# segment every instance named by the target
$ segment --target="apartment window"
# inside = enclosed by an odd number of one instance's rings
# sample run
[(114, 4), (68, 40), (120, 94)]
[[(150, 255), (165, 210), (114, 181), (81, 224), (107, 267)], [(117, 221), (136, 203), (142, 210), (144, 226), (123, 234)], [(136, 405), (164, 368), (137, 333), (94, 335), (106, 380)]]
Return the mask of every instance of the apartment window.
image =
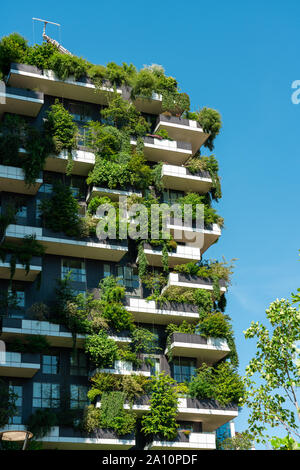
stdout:
[(23, 205), (24, 206), (20, 206), (17, 211), (16, 215), (18, 218), (25, 219), (27, 218), (27, 206)]
[(166, 189), (166, 190), (163, 191), (163, 196), (162, 198), (164, 203), (173, 204), (178, 203), (178, 198), (182, 197), (185, 194), (181, 191), (179, 191)]
[(160, 359), (158, 358), (151, 358), (151, 360), (150, 371), (151, 375), (158, 375), (160, 372)]
[(175, 380), (180, 383), (187, 381), (190, 381), (192, 377), (196, 374), (196, 360), (194, 359), (182, 358), (174, 358), (172, 364), (172, 375)]
[(25, 306), (25, 292), (24, 287), (20, 284), (16, 283), (12, 286), (13, 287), (8, 289), (9, 302), (12, 304), (12, 308), (16, 307), (17, 309), (20, 308), (24, 308)]
[(104, 278), (107, 277), (111, 276), (112, 274), (112, 269), (111, 265), (107, 264), (104, 264), (103, 266), (104, 274)]
[(72, 375), (87, 376), (88, 372), (88, 367), (86, 355), (83, 353), (78, 351), (76, 355), (71, 354), (70, 359), (70, 375)]
[(178, 422), (178, 432), (184, 431), (188, 431), (193, 432), (193, 423), (184, 421), (180, 421), (182, 422)]
[(87, 386), (79, 385), (72, 385), (74, 384), (70, 385), (70, 408), (73, 409), (83, 408), (89, 404), (89, 402), (87, 398), (88, 387)]
[(18, 386), (10, 385), (9, 388), (10, 392), (15, 394), (16, 398), (15, 402), (16, 410), (16, 415), (12, 416), (10, 419), (9, 424), (22, 424), (22, 413), (23, 393), (23, 388), (22, 386)]
[(78, 123), (86, 123), (92, 120), (91, 112), (89, 107), (83, 104), (77, 103), (70, 103), (68, 107), (69, 111), (72, 116), (72, 119)]
[(120, 284), (124, 286), (127, 293), (128, 292), (133, 293), (135, 292), (137, 294), (140, 287), (138, 272), (137, 268), (135, 268), (124, 266), (118, 266), (117, 271), (117, 275), (120, 279)]
[(59, 370), (59, 360), (58, 356), (54, 355), (43, 355), (42, 360), (42, 372), (45, 374), (58, 374)]
[(71, 281), (78, 282), (86, 282), (86, 273), (85, 264), (83, 261), (75, 259), (62, 259), (61, 272), (61, 278), (63, 279), (67, 276), (70, 271), (71, 273), (71, 278), (70, 276)]
[(60, 388), (59, 384), (45, 383), (33, 383), (33, 408), (59, 408), (60, 404)]

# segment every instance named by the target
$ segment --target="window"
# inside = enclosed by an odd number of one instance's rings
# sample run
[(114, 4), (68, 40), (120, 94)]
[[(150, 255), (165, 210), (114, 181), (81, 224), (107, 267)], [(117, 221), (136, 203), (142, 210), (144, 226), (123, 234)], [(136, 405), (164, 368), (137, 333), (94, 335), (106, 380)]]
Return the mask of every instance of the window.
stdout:
[(109, 264), (105, 264), (103, 265), (104, 273), (104, 278), (107, 277), (111, 276), (112, 274), (112, 268)]
[(164, 203), (173, 204), (179, 203), (178, 202), (178, 198), (182, 197), (185, 194), (181, 191), (177, 191), (167, 189), (163, 191), (163, 196), (162, 198)]
[(124, 266), (118, 266), (117, 271), (117, 275), (120, 279), (120, 284), (124, 286), (127, 293), (128, 292), (138, 294), (138, 291), (140, 287), (138, 272), (137, 268), (135, 268)]
[(88, 387), (87, 386), (79, 385), (72, 385), (74, 384), (70, 385), (70, 408), (73, 409), (84, 408), (87, 404), (88, 406), (89, 402), (87, 398)]
[(150, 369), (151, 375), (158, 375), (160, 372), (160, 359), (158, 358), (151, 358), (151, 364)]
[(67, 276), (70, 271), (71, 273), (71, 278), (70, 276), (71, 281), (80, 282), (86, 282), (86, 273), (85, 264), (83, 261), (76, 259), (62, 259), (61, 274), (61, 278), (63, 279)]
[(88, 372), (88, 368), (86, 355), (83, 353), (78, 351), (76, 355), (71, 354), (70, 359), (70, 375), (72, 375), (87, 376)]
[(89, 107), (87, 105), (79, 103), (70, 103), (68, 107), (68, 109), (74, 121), (78, 123), (86, 123), (92, 120), (91, 111)]
[(193, 423), (185, 421), (179, 421), (178, 424), (178, 432), (183, 431), (188, 431), (193, 432)]
[(172, 368), (172, 375), (175, 380), (180, 383), (184, 382), (185, 380), (190, 381), (192, 377), (196, 374), (196, 360), (194, 359), (182, 358), (175, 358), (173, 359)]
[(25, 306), (25, 292), (24, 287), (20, 284), (16, 283), (12, 286), (13, 287), (8, 289), (9, 299), (13, 307), (20, 308), (24, 308)]
[(17, 211), (16, 216), (19, 218), (26, 219), (27, 217), (27, 206), (23, 205), (24, 206), (20, 206)]
[(35, 382), (37, 383), (33, 383), (33, 408), (58, 408), (60, 405), (60, 388), (59, 384), (45, 383), (39, 383)]
[(10, 385), (9, 388), (10, 392), (14, 393), (15, 394), (17, 398), (16, 397), (15, 405), (17, 409), (16, 415), (12, 416), (10, 419), (9, 424), (22, 424), (22, 412), (23, 392), (23, 387), (21, 386), (16, 386)]
[(59, 360), (58, 356), (44, 355), (43, 354), (42, 361), (42, 372), (45, 374), (58, 374), (59, 364)]

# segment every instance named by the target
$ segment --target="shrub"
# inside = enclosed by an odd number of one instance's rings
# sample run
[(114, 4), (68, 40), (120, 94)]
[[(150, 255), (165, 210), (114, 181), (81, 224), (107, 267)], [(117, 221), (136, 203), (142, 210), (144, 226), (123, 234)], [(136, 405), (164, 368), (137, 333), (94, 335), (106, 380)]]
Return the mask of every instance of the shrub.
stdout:
[(198, 116), (198, 121), (205, 132), (210, 134), (208, 138), (204, 144), (204, 146), (208, 147), (211, 152), (214, 148), (214, 139), (219, 133), (222, 125), (221, 121), (221, 117), (218, 111), (208, 108), (204, 107), (199, 111)]
[(65, 80), (70, 76), (74, 76), (75, 80), (79, 80), (81, 78), (86, 75), (88, 67), (87, 61), (79, 57), (66, 54), (62, 54), (56, 51), (49, 59), (49, 68), (53, 70), (60, 79)]
[(10, 69), (10, 64), (13, 62), (23, 62), (26, 53), (28, 48), (27, 40), (17, 33), (13, 33), (9, 35), (1, 38), (0, 45), (0, 80), (4, 76), (8, 74)]
[(45, 130), (52, 138), (55, 152), (58, 154), (65, 149), (69, 154), (77, 147), (77, 127), (73, 120), (71, 115), (64, 107), (62, 103), (61, 104), (57, 98), (54, 104), (48, 109), (46, 116), (45, 126)]
[(37, 409), (29, 418), (27, 424), (27, 429), (34, 434), (34, 438), (41, 438), (46, 436), (50, 432), (52, 427), (57, 425), (57, 417), (55, 412), (49, 409)]
[(201, 399), (201, 398), (214, 399), (218, 401), (223, 407), (231, 403), (239, 403), (244, 395), (244, 386), (242, 380), (231, 364), (227, 362), (222, 362), (214, 368), (204, 364), (198, 370), (196, 376), (192, 377), (191, 381), (188, 386), (190, 395), (193, 397)]
[(85, 351), (91, 360), (97, 367), (104, 368), (108, 368), (113, 367), (114, 361), (118, 359), (118, 348), (115, 341), (109, 338), (106, 332), (101, 331), (96, 335), (90, 335), (86, 337), (85, 344)]

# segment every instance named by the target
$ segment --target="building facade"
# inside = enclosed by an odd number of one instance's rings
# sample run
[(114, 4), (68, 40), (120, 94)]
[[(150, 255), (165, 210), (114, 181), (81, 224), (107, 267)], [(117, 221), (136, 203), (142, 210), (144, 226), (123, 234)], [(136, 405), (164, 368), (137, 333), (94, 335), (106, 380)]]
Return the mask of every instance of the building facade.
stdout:
[[(97, 214), (90, 209), (95, 204), (110, 201), (115, 204), (122, 195), (135, 202), (145, 201), (150, 196), (160, 203), (173, 204), (190, 194), (201, 196), (211, 214), (216, 215), (213, 208), (216, 180), (210, 168), (193, 170), (192, 165), (196, 160), (207, 163), (200, 152), (212, 135), (194, 116), (183, 110), (168, 111), (166, 95), (151, 90), (151, 95), (133, 94), (131, 85), (123, 82), (102, 80), (101, 86), (88, 76), (60, 78), (55, 71), (21, 62), (10, 62), (9, 71), (4, 76), (0, 108), (2, 136), (7, 129), (7, 117), (20, 116), (28, 128), (46, 129), (55, 105), (62, 106), (76, 126), (76, 146), (66, 145), (47, 154), (39, 173), (29, 185), (24, 162), (39, 153), (29, 145), (18, 146), (15, 159), (5, 160), (7, 140), (2, 142), (0, 173), (1, 215), (5, 216), (11, 204), (16, 208), (14, 214), (3, 230), (0, 269), (0, 284), (2, 296), (1, 339), (6, 345), (5, 361), (0, 364), (0, 376), (17, 397), (15, 414), (10, 417), (5, 429), (26, 429), (31, 416), (39, 410), (51, 410), (60, 415), (59, 421), (51, 425), (47, 433), (37, 438), (45, 449), (216, 449), (216, 429), (238, 416), (237, 403), (222, 404), (214, 398), (201, 398), (184, 393), (179, 396), (176, 418), (177, 434), (171, 439), (161, 434), (143, 432), (143, 416), (151, 411), (151, 390), (139, 395), (129, 402), (123, 401), (123, 408), (136, 416), (135, 429), (126, 435), (113, 428), (98, 428), (88, 432), (78, 426), (82, 411), (92, 403), (95, 411), (101, 409), (101, 393), (94, 400), (87, 397), (93, 375), (98, 373), (119, 378), (141, 376), (146, 381), (164, 372), (178, 383), (190, 383), (203, 363), (213, 368), (229, 360), (232, 346), (227, 337), (210, 336), (196, 327), (204, 317), (198, 303), (192, 300), (199, 291), (209, 294), (214, 312), (221, 312), (228, 281), (219, 278), (197, 275), (195, 265), (209, 270), (211, 266), (203, 264), (203, 255), (221, 236), (221, 228), (216, 217), (198, 230), (193, 222), (183, 229), (179, 238), (172, 237), (172, 244), (154, 243), (152, 239), (99, 239), (96, 232), (91, 230), (80, 236), (62, 228), (61, 213), (53, 214), (47, 201), (58, 201), (62, 185), (69, 190), (67, 197), (76, 203), (79, 215), (76, 224), (87, 217), (92, 226)], [(86, 312), (88, 295), (99, 301), (106, 313), (106, 325), (77, 329), (63, 310), (67, 303), (67, 295), (62, 299), (63, 285), (71, 295), (71, 303), (81, 293), (81, 311)], [(148, 170), (159, 177), (144, 184), (125, 181), (122, 173), (117, 184), (104, 177), (103, 159), (109, 162), (108, 154), (116, 166), (121, 160), (143, 155), (143, 165), (139, 179), (148, 178)], [(111, 279), (123, 288), (117, 301), (121, 316), (126, 309), (134, 326), (121, 331), (109, 313), (108, 302), (99, 293), (99, 282)], [(97, 362), (85, 345), (87, 336), (96, 336), (104, 330), (105, 339), (114, 342), (121, 352), (113, 361)], [(130, 133), (110, 110), (120, 97), (147, 130)], [(134, 328), (151, 333), (151, 349), (131, 347)], [(27, 258), (22, 251), (32, 238), (41, 250), (41, 254), (33, 250)], [(176, 224), (171, 217), (168, 225), (171, 235), (175, 233)], [(195, 267), (193, 272), (179, 268), (186, 265)], [(137, 357), (137, 361), (130, 361), (129, 351)], [(48, 349), (38, 345), (39, 340), (46, 342)], [(121, 132), (127, 142), (119, 143)], [(115, 299), (111, 299), (111, 307), (115, 308)], [(112, 126), (120, 133), (113, 134)]]

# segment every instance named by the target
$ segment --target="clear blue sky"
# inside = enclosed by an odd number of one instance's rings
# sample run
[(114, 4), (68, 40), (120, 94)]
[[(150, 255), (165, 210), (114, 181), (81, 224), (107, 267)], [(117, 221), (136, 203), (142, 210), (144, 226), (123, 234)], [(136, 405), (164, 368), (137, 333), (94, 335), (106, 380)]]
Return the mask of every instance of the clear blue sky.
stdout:
[[(291, 103), (291, 83), (300, 78), (299, 46), (300, 36), (300, 2), (296, 0), (282, 1), (216, 0), (212, 3), (205, 0), (146, 2), (132, 0), (108, 2), (95, 1), (83, 2), (46, 0), (42, 2), (30, 0), (1, 4), (0, 37), (16, 30), (32, 42), (41, 42), (41, 25), (36, 24), (33, 32), (32, 17), (45, 18), (62, 24), (61, 37), (64, 46), (72, 52), (93, 62), (105, 64), (110, 61), (134, 63), (138, 68), (153, 63), (164, 65), (167, 74), (177, 77), (182, 91), (189, 93), (193, 110), (205, 105), (219, 110), (223, 120), (222, 134), (216, 139), (215, 154), (219, 161), (223, 193), (218, 209), (225, 218), (225, 227), (221, 241), (207, 252), (207, 257), (218, 258), (224, 255), (227, 260), (238, 258), (232, 286), (228, 295), (227, 313), (232, 316), (240, 360), (241, 374), (254, 352), (254, 343), (245, 340), (242, 331), (248, 327), (251, 321), (264, 320), (265, 309), (273, 299), (287, 297), (300, 286), (300, 266), (298, 258), (300, 224), (299, 211), (299, 174), (300, 106)], [(236, 421), (236, 428), (241, 431), (247, 428), (247, 414), (244, 410)], [(54, 27), (49, 26), (48, 33), (53, 37), (60, 38)]]

